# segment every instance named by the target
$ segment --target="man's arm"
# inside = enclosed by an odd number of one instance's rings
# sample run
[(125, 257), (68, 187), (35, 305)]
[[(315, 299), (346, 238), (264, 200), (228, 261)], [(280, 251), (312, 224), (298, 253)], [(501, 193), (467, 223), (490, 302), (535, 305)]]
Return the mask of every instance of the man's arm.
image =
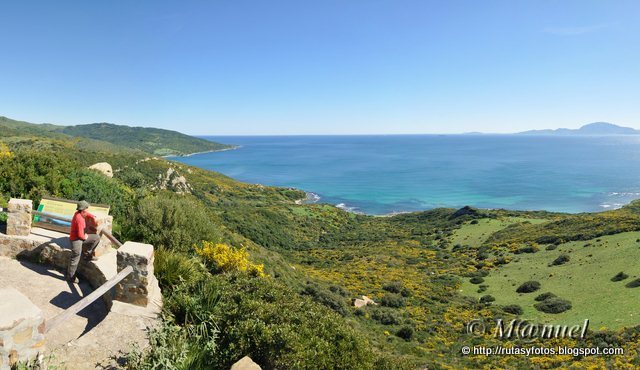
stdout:
[(78, 237), (83, 241), (87, 239), (87, 234), (86, 236), (85, 231), (86, 223), (84, 217), (81, 216), (76, 218), (78, 219), (76, 220), (78, 228)]

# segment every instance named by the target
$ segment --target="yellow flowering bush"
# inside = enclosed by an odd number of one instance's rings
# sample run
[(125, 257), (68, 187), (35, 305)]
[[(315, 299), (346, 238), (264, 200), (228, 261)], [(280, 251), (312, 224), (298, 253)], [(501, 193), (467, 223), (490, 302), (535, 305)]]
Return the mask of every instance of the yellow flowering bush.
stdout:
[(235, 248), (226, 244), (203, 241), (200, 246), (195, 247), (197, 254), (204, 258), (207, 263), (213, 265), (218, 272), (224, 272), (237, 271), (248, 272), (251, 276), (261, 277), (265, 276), (263, 264), (255, 264), (249, 261), (249, 253), (243, 248)]
[(0, 159), (7, 158), (11, 158), (13, 155), (5, 143), (0, 143)]

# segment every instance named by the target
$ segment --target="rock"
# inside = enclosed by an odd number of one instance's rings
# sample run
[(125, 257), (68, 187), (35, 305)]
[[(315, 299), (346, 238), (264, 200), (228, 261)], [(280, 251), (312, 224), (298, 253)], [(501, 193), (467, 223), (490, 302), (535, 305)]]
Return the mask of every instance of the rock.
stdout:
[(368, 297), (364, 295), (363, 295), (361, 299), (358, 298), (354, 299), (353, 304), (356, 308), (360, 308), (369, 305), (377, 305), (377, 303)]
[(261, 370), (261, 367), (254, 362), (250, 357), (246, 356), (245, 356), (237, 362), (236, 363), (232, 365), (231, 370)]
[(180, 175), (175, 169), (170, 167), (167, 170), (165, 174), (159, 173), (157, 183), (155, 188), (162, 190), (171, 190), (179, 194), (190, 194), (193, 190), (191, 186), (187, 181), (185, 177)]
[(113, 171), (112, 166), (108, 163), (104, 162), (100, 162), (93, 165), (88, 168), (92, 169), (102, 173), (103, 174), (108, 177), (111, 178), (113, 177)]

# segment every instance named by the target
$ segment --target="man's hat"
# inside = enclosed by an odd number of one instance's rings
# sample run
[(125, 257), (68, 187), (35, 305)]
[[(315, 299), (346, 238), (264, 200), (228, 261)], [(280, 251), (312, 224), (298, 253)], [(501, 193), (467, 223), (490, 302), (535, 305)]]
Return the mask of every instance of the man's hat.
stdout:
[(83, 200), (83, 201), (78, 202), (77, 206), (77, 210), (80, 211), (88, 209), (90, 206), (91, 205), (87, 202)]

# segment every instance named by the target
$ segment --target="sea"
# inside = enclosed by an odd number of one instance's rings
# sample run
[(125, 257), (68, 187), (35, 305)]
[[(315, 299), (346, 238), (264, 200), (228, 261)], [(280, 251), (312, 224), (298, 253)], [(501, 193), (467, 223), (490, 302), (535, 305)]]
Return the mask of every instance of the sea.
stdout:
[(542, 210), (574, 213), (603, 211), (619, 208), (640, 196), (640, 136), (544, 136), (510, 135), (374, 135), (370, 136), (206, 136), (202, 138), (223, 143), (237, 145), (238, 149), (170, 158), (187, 164), (219, 172), (244, 182), (297, 188), (308, 192), (308, 202), (328, 203), (352, 212), (379, 215), (425, 210), (441, 207), (457, 208), (467, 205), (480, 208), (501, 208), (515, 210)]

